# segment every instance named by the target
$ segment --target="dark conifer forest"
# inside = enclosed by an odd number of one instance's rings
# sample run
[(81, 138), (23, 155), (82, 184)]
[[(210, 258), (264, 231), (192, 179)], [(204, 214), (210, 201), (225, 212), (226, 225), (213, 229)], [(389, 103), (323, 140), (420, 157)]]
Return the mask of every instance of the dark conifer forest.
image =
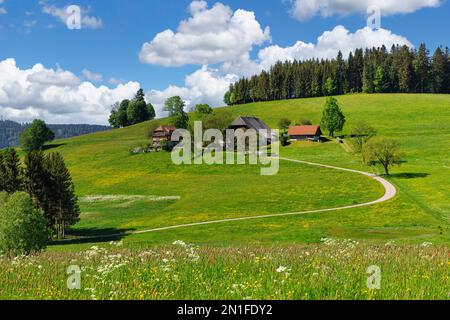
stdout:
[(358, 49), (350, 53), (346, 60), (340, 51), (336, 59), (326, 60), (315, 59), (303, 61), (292, 61), (278, 62), (268, 70), (249, 78), (243, 78), (231, 85), (229, 91), (225, 94), (224, 102), (230, 105), (262, 101), (266, 101), (327, 96), (354, 93), (450, 93), (450, 54), (448, 48), (438, 47), (432, 55), (423, 43), (418, 49), (412, 49), (406, 46), (393, 46), (389, 51), (386, 47), (367, 49)]

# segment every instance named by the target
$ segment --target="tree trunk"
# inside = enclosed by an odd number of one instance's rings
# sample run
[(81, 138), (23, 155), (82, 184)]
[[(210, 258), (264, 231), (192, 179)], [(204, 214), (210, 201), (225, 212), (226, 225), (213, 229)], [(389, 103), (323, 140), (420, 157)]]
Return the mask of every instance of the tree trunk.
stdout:
[(385, 172), (387, 176), (390, 176), (389, 169), (388, 165), (384, 165)]

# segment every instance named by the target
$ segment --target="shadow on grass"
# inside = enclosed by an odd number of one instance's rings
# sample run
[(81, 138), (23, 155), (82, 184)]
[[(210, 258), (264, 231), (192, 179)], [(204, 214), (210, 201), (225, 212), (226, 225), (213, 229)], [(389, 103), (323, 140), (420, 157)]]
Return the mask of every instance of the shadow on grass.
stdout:
[(50, 246), (55, 245), (75, 244), (98, 243), (115, 241), (119, 241), (126, 237), (131, 232), (136, 230), (134, 229), (127, 229), (105, 228), (88, 228), (85, 229), (68, 230), (66, 234), (66, 239), (62, 240), (55, 240), (49, 243)]
[(427, 173), (399, 173), (397, 174), (392, 174), (391, 176), (392, 178), (405, 179), (412, 179), (421, 178), (425, 178), (431, 175)]
[(48, 144), (43, 146), (42, 149), (44, 151), (45, 151), (57, 148), (62, 146), (66, 146), (68, 144), (64, 143), (61, 143), (63, 144)]

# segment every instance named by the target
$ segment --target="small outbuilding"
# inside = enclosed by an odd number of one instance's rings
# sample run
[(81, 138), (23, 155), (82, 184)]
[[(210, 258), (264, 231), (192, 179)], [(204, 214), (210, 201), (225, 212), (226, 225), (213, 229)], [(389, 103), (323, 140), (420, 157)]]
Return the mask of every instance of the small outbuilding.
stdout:
[(290, 127), (288, 133), (290, 140), (295, 141), (306, 141), (304, 140), (319, 142), (321, 141), (322, 132), (320, 126), (308, 125), (304, 125), (306, 126), (296, 126)]

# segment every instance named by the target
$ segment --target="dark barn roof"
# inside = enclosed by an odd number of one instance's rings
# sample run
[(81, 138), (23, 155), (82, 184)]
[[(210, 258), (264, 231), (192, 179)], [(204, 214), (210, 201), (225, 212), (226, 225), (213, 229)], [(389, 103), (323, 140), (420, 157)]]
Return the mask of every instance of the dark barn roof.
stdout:
[(237, 130), (238, 129), (244, 128), (249, 129), (247, 130), (254, 129), (259, 134), (259, 130), (263, 130), (262, 135), (266, 138), (269, 143), (272, 141), (272, 130), (262, 121), (258, 118), (254, 117), (238, 117), (229, 127), (229, 129)]
[(261, 130), (271, 130), (265, 123), (258, 118), (254, 117), (238, 117), (230, 126), (231, 129), (235, 129), (245, 127), (249, 129), (255, 129), (256, 131)]

